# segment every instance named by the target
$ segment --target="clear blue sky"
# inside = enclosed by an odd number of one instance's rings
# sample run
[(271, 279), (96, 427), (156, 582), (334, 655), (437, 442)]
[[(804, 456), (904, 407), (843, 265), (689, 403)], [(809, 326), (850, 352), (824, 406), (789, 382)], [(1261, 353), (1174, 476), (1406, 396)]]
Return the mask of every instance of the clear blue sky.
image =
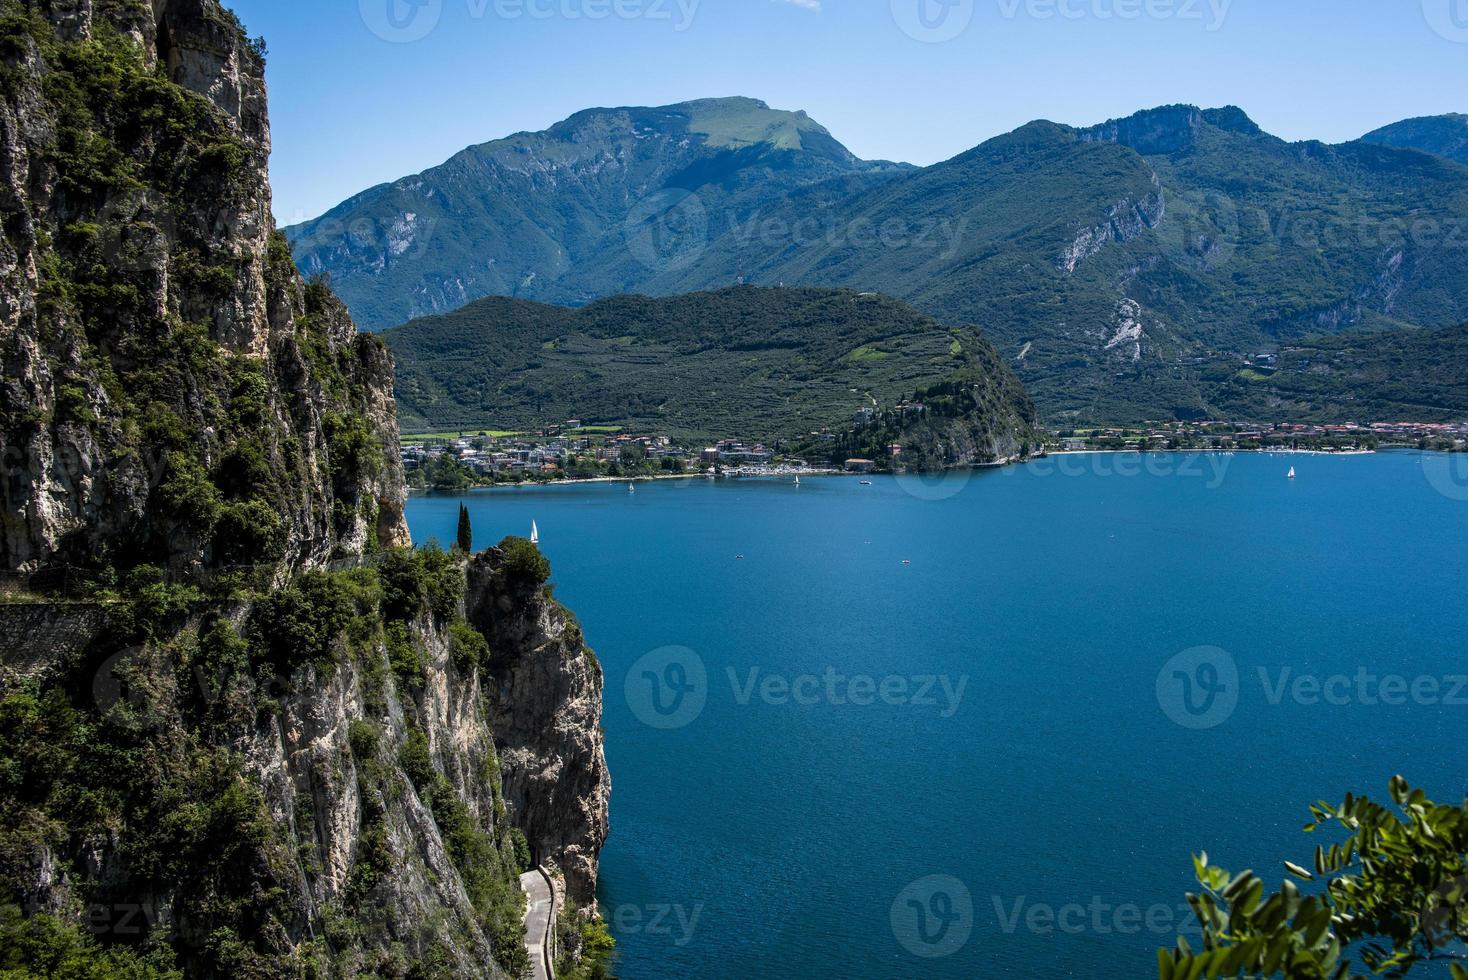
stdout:
[(359, 190), (431, 167), (467, 145), (546, 126), (588, 106), (662, 105), (699, 97), (748, 95), (780, 108), (805, 109), (859, 156), (934, 163), (1038, 117), (1085, 125), (1163, 103), (1238, 104), (1266, 129), (1285, 138), (1344, 141), (1402, 117), (1468, 110), (1468, 0), (231, 0), (252, 34), (267, 38), (275, 141), (272, 163), (277, 215), (284, 224), (315, 216)]

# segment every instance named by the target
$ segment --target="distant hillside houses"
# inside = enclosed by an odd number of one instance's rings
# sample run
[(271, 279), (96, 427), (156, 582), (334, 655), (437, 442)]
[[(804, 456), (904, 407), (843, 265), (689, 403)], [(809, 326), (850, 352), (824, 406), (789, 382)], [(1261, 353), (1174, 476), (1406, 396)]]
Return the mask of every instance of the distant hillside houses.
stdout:
[(564, 425), (550, 428), (539, 437), (519, 436), (492, 437), (484, 433), (403, 446), (402, 462), (409, 472), (422, 468), (427, 462), (448, 455), (480, 476), (487, 477), (555, 472), (564, 468), (574, 459), (590, 459), (603, 463), (624, 462), (632, 459), (659, 462), (668, 459), (684, 462), (690, 457), (689, 451), (672, 443), (668, 436), (617, 434), (599, 436), (578, 434), (581, 422), (573, 420)]
[(702, 462), (726, 464), (736, 466), (766, 466), (772, 461), (774, 453), (760, 443), (750, 447), (736, 440), (722, 440), (714, 447), (704, 449), (700, 456)]

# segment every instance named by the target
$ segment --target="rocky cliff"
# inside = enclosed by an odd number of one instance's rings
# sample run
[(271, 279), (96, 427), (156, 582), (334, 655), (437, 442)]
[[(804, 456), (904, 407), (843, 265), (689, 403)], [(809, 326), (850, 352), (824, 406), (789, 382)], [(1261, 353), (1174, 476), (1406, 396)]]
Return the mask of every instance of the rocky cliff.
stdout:
[(389, 357), (378, 343), (357, 333), (344, 308), (324, 287), (303, 285), (271, 220), (267, 168), (269, 142), (262, 60), (229, 13), (205, 0), (157, 0), (153, 3), (58, 3), (34, 13), (16, 3), (5, 4), (3, 97), (0, 101), (0, 370), (0, 453), (6, 464), (0, 492), (0, 563), (14, 569), (68, 563), (107, 573), (143, 561), (183, 570), (278, 563), (296, 569), (406, 541)]
[(468, 620), (489, 642), (486, 681), (486, 705), (501, 759), (507, 805), (537, 858), (561, 868), (571, 897), (582, 906), (595, 903), (597, 855), (607, 835), (610, 783), (599, 730), (603, 680), (600, 665), (586, 645), (578, 622), (545, 593), (534, 575), (527, 576), (499, 549), (476, 558), (469, 567)]
[(408, 549), (390, 356), (376, 339), (362, 336), (326, 285), (302, 282), (271, 220), (266, 166), (269, 144), (261, 50), (215, 0), (90, 0), (0, 3), (0, 447), (6, 464), (0, 482), (0, 838), (0, 969), (43, 975), (166, 977), (505, 977), (527, 968), (518, 874), (534, 856), (562, 865), (583, 899), (592, 899), (609, 786), (600, 740), (601, 674), (569, 614), (537, 589), (503, 592), (505, 550), (477, 557)]

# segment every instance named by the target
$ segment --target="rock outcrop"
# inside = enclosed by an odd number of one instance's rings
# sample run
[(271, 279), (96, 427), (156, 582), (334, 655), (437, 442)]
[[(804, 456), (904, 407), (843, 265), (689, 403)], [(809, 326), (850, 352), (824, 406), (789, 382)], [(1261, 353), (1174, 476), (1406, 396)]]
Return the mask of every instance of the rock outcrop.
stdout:
[(1106, 220), (1092, 227), (1082, 229), (1057, 258), (1056, 266), (1067, 274), (1074, 273), (1081, 263), (1097, 254), (1109, 244), (1126, 242), (1136, 238), (1157, 225), (1165, 217), (1166, 207), (1160, 184), (1154, 174), (1152, 193), (1136, 201), (1128, 199), (1117, 202), (1107, 213)]
[(597, 856), (608, 833), (609, 778), (600, 731), (603, 676), (594, 654), (587, 647), (580, 627), (568, 610), (544, 594), (538, 583), (517, 578), (506, 566), (502, 551), (492, 550), (474, 559), (468, 570), (467, 611), (469, 622), (489, 640), (490, 652), (486, 682), (486, 704), (500, 754), (506, 802), (513, 820), (526, 836), (534, 855), (562, 870), (570, 896), (583, 907), (595, 903)]
[[(359, 336), (344, 308), (326, 289), (303, 285), (271, 220), (267, 166), (270, 146), (262, 59), (229, 13), (211, 0), (160, 0), (147, 4), (42, 3), (48, 20), (8, 8), (4, 57), (9, 69), (0, 103), (0, 418), (0, 459), (0, 567), (29, 569), (64, 563), (110, 572), (133, 560), (168, 565), (177, 572), (278, 562), (293, 570), (407, 540), (389, 357), (375, 339)], [(202, 479), (216, 484), (218, 500), (190, 493)], [(176, 85), (158, 77), (161, 62)]]

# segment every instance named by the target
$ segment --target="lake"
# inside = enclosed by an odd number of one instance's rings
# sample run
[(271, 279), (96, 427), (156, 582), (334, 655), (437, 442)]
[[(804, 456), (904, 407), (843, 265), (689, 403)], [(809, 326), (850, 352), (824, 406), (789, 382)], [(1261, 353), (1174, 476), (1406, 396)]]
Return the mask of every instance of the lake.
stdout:
[(1238, 455), (1074, 456), (935, 480), (702, 481), (577, 485), (412, 499), (408, 514), (415, 540), (452, 542), (459, 503), (468, 503), (479, 548), (538, 524), (560, 597), (577, 613), (606, 670), (605, 743), (613, 778), (612, 836), (602, 855), (601, 903), (619, 943), (624, 978), (809, 977), (1078, 977), (1129, 980), (1156, 975), (1155, 950), (1191, 922), (1185, 903), (1196, 850), (1234, 871), (1252, 866), (1276, 887), (1284, 858), (1308, 865), (1317, 839), (1300, 833), (1310, 802), (1356, 792), (1385, 798), (1388, 778), (1399, 772), (1443, 802), (1464, 799), (1468, 613), (1468, 459), (1400, 452), (1358, 457)]

